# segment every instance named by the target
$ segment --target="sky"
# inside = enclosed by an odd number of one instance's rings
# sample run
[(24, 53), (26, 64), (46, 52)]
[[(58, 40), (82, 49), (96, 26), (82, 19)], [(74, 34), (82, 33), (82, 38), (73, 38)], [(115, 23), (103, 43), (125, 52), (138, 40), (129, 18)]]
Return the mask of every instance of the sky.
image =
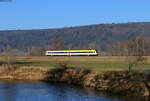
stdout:
[(135, 22), (150, 22), (150, 0), (13, 0), (10, 2), (0, 2), (0, 30), (6, 30), (27, 29), (39, 29), (58, 28), (69, 27), (96, 24), (120, 23)]

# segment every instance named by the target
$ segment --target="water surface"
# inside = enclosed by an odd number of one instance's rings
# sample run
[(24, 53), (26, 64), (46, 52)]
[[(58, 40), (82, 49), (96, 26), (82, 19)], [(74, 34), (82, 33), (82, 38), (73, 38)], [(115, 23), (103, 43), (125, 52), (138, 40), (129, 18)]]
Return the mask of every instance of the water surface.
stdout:
[(7, 82), (1, 81), (0, 84), (0, 101), (124, 101), (119, 99), (106, 96), (101, 95), (101, 94), (94, 91), (90, 89), (84, 89), (72, 87), (66, 85), (58, 84), (52, 84), (37, 82), (36, 83), (30, 82), (17, 82), (11, 81)]

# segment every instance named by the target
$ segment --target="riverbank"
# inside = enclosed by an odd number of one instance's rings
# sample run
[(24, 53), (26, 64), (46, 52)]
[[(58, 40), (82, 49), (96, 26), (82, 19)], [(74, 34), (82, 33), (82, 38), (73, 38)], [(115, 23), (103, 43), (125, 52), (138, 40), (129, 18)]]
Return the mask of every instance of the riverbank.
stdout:
[(53, 82), (70, 84), (71, 85), (76, 85), (84, 87), (92, 87), (99, 91), (110, 94), (124, 96), (130, 96), (137, 97), (135, 96), (145, 97), (149, 97), (150, 93), (150, 82), (149, 77), (150, 75), (145, 73), (139, 72), (131, 72), (131, 73), (124, 71), (99, 71), (89, 70), (78, 68), (57, 68), (51, 69), (36, 67), (22, 67), (9, 70), (5, 68), (1, 67), (0, 68), (0, 79), (20, 80), (29, 80), (34, 81), (32, 80), (38, 81)]

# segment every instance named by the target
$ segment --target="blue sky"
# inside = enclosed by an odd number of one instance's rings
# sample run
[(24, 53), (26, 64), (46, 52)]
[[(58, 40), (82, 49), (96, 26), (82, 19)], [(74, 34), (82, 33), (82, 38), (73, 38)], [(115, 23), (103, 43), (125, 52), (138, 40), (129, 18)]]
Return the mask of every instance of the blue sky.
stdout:
[(54, 28), (58, 28), (74, 26), (78, 26), (95, 24), (108, 23), (116, 23), (137, 22), (150, 22), (150, 0), (12, 0), (12, 2), (0, 2), (0, 30), (4, 30), (25, 29), (41, 29)]

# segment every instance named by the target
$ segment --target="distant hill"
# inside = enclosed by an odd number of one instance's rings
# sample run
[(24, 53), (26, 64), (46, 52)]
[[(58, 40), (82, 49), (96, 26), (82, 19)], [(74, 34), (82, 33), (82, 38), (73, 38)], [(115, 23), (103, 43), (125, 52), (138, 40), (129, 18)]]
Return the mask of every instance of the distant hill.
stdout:
[(74, 27), (64, 28), (54, 29), (50, 29), (30, 30), (18, 30), (0, 31), (0, 49), (2, 50), (5, 46), (9, 45), (14, 48), (16, 48), (20, 50), (24, 50), (24, 51), (33, 46), (47, 47), (51, 44), (50, 41), (52, 39), (57, 36), (58, 36), (62, 37), (68, 49), (69, 48), (74, 49), (85, 48), (91, 43), (96, 43), (97, 50), (98, 49), (105, 50), (108, 44), (109, 44), (114, 41), (119, 40), (125, 40), (139, 35), (150, 36), (150, 22), (145, 22), (141, 23), (133, 23), (113, 24), (101, 24), (84, 26)]

